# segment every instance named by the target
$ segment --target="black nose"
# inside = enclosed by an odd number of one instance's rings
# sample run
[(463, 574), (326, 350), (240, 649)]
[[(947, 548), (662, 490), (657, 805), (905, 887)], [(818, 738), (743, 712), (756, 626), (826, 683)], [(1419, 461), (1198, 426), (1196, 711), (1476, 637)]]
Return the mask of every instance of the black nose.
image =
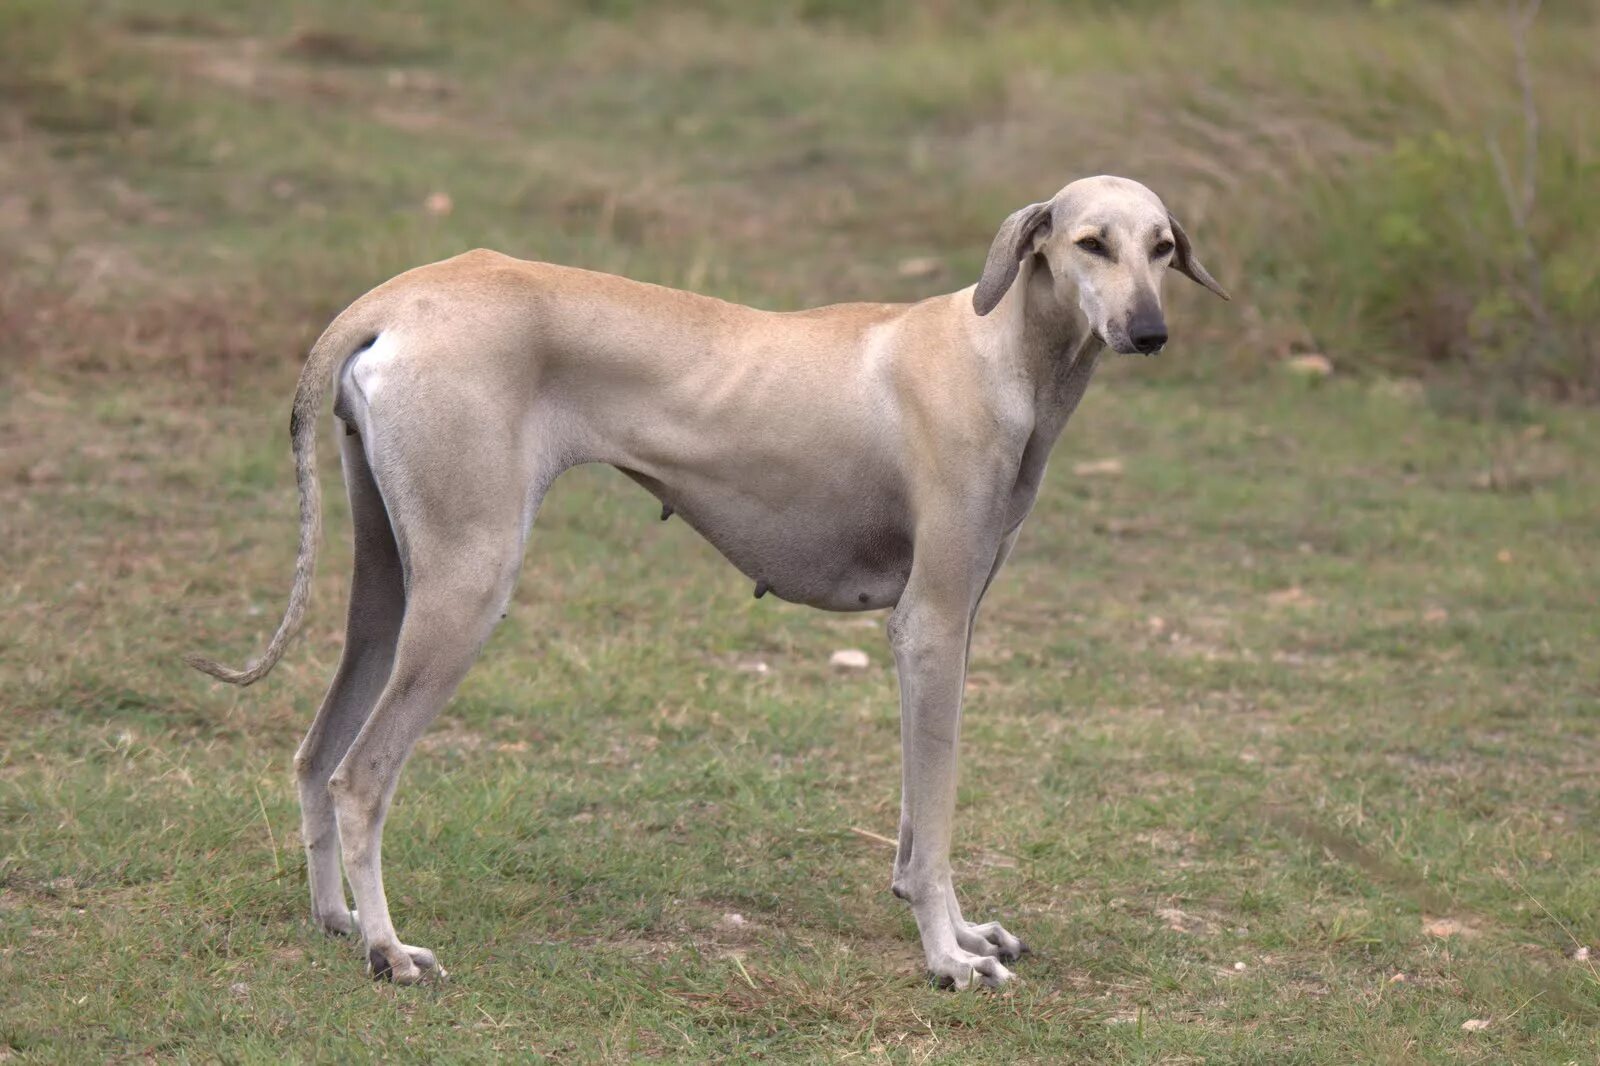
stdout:
[(1153, 325), (1137, 325), (1130, 332), (1130, 340), (1136, 350), (1143, 354), (1150, 354), (1160, 350), (1165, 344), (1168, 338), (1168, 334), (1163, 323)]

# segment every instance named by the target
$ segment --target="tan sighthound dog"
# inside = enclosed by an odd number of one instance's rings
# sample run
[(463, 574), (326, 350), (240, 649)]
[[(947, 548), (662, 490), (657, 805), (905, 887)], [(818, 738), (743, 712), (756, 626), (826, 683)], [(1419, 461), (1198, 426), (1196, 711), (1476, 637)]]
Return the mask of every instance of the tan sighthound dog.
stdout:
[[(1159, 288), (1169, 265), (1226, 299), (1157, 195), (1127, 178), (1088, 177), (1004, 220), (976, 287), (910, 304), (850, 304), (776, 314), (618, 277), (476, 251), (401, 274), (355, 301), (318, 339), (299, 381), (290, 422), (301, 516), (298, 559), (287, 614), (261, 659), (241, 672), (195, 657), (195, 667), (235, 685), (255, 682), (273, 667), (303, 618), (321, 526), (314, 443), (322, 396), (333, 378), (356, 555), (343, 659), (296, 758), (314, 920), (329, 931), (361, 934), (374, 975), (411, 983), (438, 969), (432, 952), (399, 941), (385, 899), (379, 852), (385, 816), (408, 752), (446, 703), (507, 607), (529, 530), (550, 483), (574, 464), (607, 463), (621, 470), (687, 521), (765, 592), (838, 612), (894, 607), (887, 629), (900, 679), (903, 758), (902, 808), (891, 888), (913, 908), (929, 970), (943, 984), (999, 986), (1025, 945), (998, 924), (964, 919), (949, 869), (963, 682), (975, 613), (1034, 502), (1051, 449), (1086, 388), (1101, 348), (1155, 354), (1167, 340)], [(340, 857), (357, 909), (346, 906)]]

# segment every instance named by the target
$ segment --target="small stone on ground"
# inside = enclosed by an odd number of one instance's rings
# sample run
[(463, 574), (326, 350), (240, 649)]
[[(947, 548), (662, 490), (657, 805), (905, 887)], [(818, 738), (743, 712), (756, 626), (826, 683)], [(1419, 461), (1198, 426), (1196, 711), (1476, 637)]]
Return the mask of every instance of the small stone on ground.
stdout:
[(1295, 373), (1309, 377), (1326, 377), (1333, 372), (1333, 364), (1325, 355), (1314, 353), (1294, 356), (1286, 362), (1288, 369)]
[(1124, 471), (1123, 461), (1115, 457), (1095, 460), (1082, 461), (1074, 464), (1073, 471), (1076, 476), (1098, 476), (1113, 477), (1120, 476)]
[(870, 659), (865, 652), (859, 649), (840, 649), (832, 653), (829, 662), (830, 666), (838, 670), (847, 671), (866, 670), (870, 665)]

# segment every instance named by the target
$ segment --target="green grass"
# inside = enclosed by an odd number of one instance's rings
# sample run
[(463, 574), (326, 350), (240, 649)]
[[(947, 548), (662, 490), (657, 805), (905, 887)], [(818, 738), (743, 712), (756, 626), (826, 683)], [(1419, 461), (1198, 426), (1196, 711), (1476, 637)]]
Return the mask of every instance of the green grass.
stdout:
[[(946, 11), (804, 3), (661, 16), (613, 2), (580, 20), (558, 6), (74, 3), (13, 4), (0, 14), (0, 257), (0, 866), (0, 1057), (19, 1061), (496, 1059), (1228, 1062), (1587, 1062), (1600, 1052), (1600, 972), (1570, 952), (1600, 940), (1595, 757), (1600, 726), (1599, 429), (1589, 411), (1550, 403), (1471, 373), (1393, 379), (1405, 313), (1383, 273), (1427, 264), (1379, 255), (1357, 238), (1364, 224), (1448, 195), (1432, 152), (1472, 154), (1498, 83), (1446, 79), (1461, 57), (1506, 72), (1494, 12), (1410, 4), (1326, 11), (1265, 5)], [(278, 617), (291, 565), (295, 508), (283, 432), (295, 358), (333, 311), (393, 271), (479, 243), (775, 305), (921, 294), (967, 283), (1006, 210), (1097, 169), (1143, 172), (1172, 203), (1239, 304), (1214, 306), (1174, 285), (1169, 355), (1109, 366), (1065, 435), (1039, 506), (980, 617), (967, 705), (955, 868), (968, 914), (1002, 919), (1035, 947), (1005, 994), (949, 994), (926, 987), (911, 915), (887, 890), (898, 795), (897, 699), (879, 615), (827, 615), (766, 600), (619, 474), (588, 468), (564, 477), (540, 515), (510, 616), (408, 768), (386, 836), (389, 898), (402, 936), (437, 950), (452, 979), (417, 990), (371, 984), (355, 947), (310, 930), (289, 758), (337, 661), (350, 548), (342, 494), (328, 485), (329, 534), (305, 636), (258, 689), (214, 687), (178, 662), (191, 649), (246, 659)], [(1549, 186), (1571, 196), (1583, 173), (1581, 13), (1554, 4), (1539, 38), (1548, 150), (1576, 161)], [(1311, 383), (1277, 369), (1277, 355), (1327, 349), (1340, 372)], [(1143, 72), (1153, 28), (1190, 48), (1181, 69)], [(1579, 208), (1551, 247), (1581, 276)], [(843, 646), (868, 650), (872, 668), (842, 676), (825, 664)], [(1449, 284), (1487, 299), (1471, 271), (1450, 266)], [(934, 278), (901, 274), (910, 257), (934, 257)], [(1121, 474), (1077, 473), (1076, 463), (1110, 458)], [(1290, 253), (1326, 245), (1314, 269)]]
[[(736, 574), (617, 475), (582, 470), (550, 495), (510, 617), (408, 771), (387, 836), (392, 903), (405, 935), (436, 948), (455, 976), (442, 990), (371, 987), (355, 951), (308, 928), (288, 758), (335, 661), (347, 518), (337, 505), (308, 635), (266, 686), (243, 693), (199, 684), (176, 660), (190, 646), (249, 653), (278, 610), (293, 540), (287, 480), (246, 475), (282, 452), (275, 411), (108, 415), (87, 430), (66, 406), (35, 424), (80, 439), (111, 479), (45, 481), (13, 515), (6, 548), (3, 729), (3, 1039), (24, 1056), (478, 1054), (529, 1047), (551, 1054), (974, 1057), (1347, 1061), (1374, 1057), (1554, 1061), (1594, 1052), (1600, 982), (1565, 951), (1595, 938), (1596, 534), (1595, 429), (1572, 412), (1542, 411), (1539, 432), (1439, 418), (1410, 392), (1279, 382), (1236, 395), (1115, 380), (1087, 404), (979, 632), (969, 695), (957, 867), (970, 910), (1010, 920), (1036, 947), (1015, 993), (959, 997), (925, 988), (910, 915), (886, 893), (889, 851), (851, 830), (892, 834), (897, 796), (895, 695), (879, 622), (754, 601)], [(869, 649), (875, 664), (863, 677), (830, 674), (826, 655), (844, 645)], [(1122, 477), (1074, 476), (1074, 458), (1122, 458)], [(1501, 491), (1480, 486), (1496, 461), (1526, 479)], [(1428, 936), (1423, 923), (1448, 917), (1466, 928), (1455, 937)]]

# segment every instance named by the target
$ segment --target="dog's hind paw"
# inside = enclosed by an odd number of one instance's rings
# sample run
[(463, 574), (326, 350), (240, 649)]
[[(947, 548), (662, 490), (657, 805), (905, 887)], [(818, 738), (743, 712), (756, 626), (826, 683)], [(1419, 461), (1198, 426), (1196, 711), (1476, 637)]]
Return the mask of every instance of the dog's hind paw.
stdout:
[(385, 952), (377, 948), (369, 949), (368, 956), (369, 971), (374, 980), (387, 980), (400, 985), (410, 985), (432, 980), (442, 980), (448, 976), (447, 971), (438, 965), (436, 958), (428, 949), (398, 944), (397, 950)]

